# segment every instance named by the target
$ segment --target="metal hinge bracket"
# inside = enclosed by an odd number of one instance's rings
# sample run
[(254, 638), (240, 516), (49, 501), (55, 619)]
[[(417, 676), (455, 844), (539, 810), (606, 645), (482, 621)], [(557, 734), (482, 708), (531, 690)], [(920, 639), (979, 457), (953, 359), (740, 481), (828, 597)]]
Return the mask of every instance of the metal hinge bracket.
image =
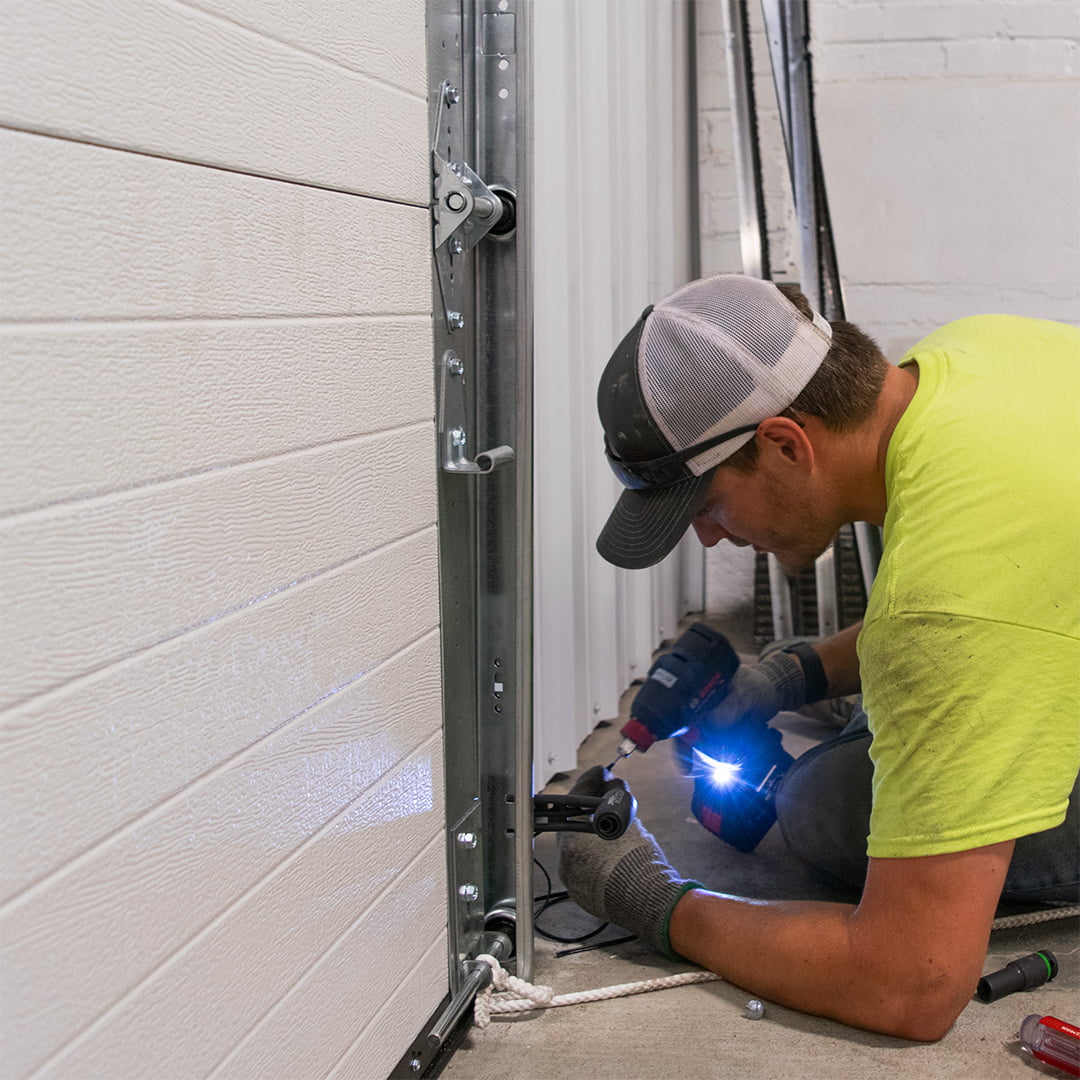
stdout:
[(511, 447), (503, 445), (478, 453), (473, 460), (469, 456), (466, 422), (464, 361), (452, 350), (446, 350), (439, 361), (439, 438), (441, 450), (441, 466), (446, 472), (460, 473), (485, 474), (514, 459), (514, 451)]
[(449, 161), (440, 154), (438, 148), (443, 108), (455, 106), (460, 100), (459, 91), (445, 80), (441, 87), (431, 151), (433, 176), (432, 211), (434, 222), (434, 247), (436, 251), (454, 236), (451, 252), (458, 255), (472, 248), (485, 236), (494, 231), (497, 236), (507, 236), (514, 229), (516, 204), (513, 192), (498, 186), (489, 187), (466, 162)]

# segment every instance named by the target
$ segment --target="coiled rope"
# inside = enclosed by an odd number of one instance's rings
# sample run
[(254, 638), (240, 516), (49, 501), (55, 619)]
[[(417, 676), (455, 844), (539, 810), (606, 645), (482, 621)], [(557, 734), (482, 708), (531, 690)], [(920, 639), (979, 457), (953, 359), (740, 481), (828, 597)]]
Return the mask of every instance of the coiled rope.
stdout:
[[(557, 996), (551, 986), (531, 984), (506, 972), (496, 958), (488, 954), (480, 954), (475, 960), (488, 964), (492, 973), (492, 982), (475, 998), (474, 1023), (480, 1029), (486, 1028), (494, 1015), (523, 1012), (538, 1008), (549, 1008), (580, 1004), (681, 986), (721, 980), (715, 973), (701, 970)], [(993, 920), (992, 931), (1040, 923), (1080, 915), (1080, 905), (1046, 909), (1021, 915), (1003, 917)]]

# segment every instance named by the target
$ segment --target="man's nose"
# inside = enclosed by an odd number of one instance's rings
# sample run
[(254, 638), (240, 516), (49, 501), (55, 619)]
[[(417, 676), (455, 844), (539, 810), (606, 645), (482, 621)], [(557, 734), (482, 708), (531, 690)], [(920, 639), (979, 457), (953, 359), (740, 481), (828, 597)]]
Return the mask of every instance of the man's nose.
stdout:
[(700, 543), (706, 547), (714, 546), (729, 535), (722, 527), (705, 514), (693, 518), (692, 525)]

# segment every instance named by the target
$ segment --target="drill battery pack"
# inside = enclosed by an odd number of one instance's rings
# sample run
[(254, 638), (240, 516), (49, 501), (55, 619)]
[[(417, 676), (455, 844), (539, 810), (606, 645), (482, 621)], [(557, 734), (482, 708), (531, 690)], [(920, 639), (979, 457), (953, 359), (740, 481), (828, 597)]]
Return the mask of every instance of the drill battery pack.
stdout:
[(705, 828), (738, 850), (745, 852), (753, 851), (776, 820), (776, 791), (786, 771), (795, 759), (782, 748), (780, 732), (759, 723), (743, 723), (725, 730), (723, 742), (693, 749), (693, 769), (694, 785), (691, 808), (694, 815)]

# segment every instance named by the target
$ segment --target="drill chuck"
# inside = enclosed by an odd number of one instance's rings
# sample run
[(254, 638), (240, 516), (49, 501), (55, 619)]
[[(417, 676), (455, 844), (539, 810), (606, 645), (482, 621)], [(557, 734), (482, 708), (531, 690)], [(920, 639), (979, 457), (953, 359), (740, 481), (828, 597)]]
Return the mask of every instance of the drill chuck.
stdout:
[(644, 752), (657, 740), (658, 736), (654, 735), (651, 729), (641, 722), (637, 717), (631, 716), (621, 729), (621, 733), (624, 737), (618, 749), (619, 758), (628, 756), (636, 750)]

